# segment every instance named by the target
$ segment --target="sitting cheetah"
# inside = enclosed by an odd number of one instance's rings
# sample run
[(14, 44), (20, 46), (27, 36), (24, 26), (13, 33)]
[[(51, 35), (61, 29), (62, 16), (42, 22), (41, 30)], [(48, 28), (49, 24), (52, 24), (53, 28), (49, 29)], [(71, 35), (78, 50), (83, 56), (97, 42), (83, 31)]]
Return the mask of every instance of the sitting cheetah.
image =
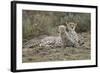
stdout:
[(80, 35), (76, 33), (75, 29), (77, 25), (77, 23), (70, 22), (68, 23), (66, 22), (67, 27), (68, 31), (68, 36), (69, 34), (70, 38), (74, 45), (74, 47), (79, 47), (84, 41), (83, 42), (83, 37)]

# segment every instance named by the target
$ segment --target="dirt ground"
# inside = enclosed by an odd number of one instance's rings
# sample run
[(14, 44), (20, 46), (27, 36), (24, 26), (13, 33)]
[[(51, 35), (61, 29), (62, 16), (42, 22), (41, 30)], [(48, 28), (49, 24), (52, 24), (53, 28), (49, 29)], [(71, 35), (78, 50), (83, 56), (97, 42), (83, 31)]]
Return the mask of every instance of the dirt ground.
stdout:
[(77, 48), (72, 47), (60, 48), (49, 48), (37, 47), (39, 46), (32, 48), (23, 48), (22, 51), (22, 61), (23, 63), (27, 63), (30, 62), (28, 63), (33, 62), (40, 62), (55, 61), (62, 61), (77, 60), (84, 60), (91, 59), (91, 50), (90, 45), (91, 47), (90, 42), (91, 38), (90, 37), (90, 33), (82, 33), (82, 35), (84, 38), (84, 43), (81, 47)]

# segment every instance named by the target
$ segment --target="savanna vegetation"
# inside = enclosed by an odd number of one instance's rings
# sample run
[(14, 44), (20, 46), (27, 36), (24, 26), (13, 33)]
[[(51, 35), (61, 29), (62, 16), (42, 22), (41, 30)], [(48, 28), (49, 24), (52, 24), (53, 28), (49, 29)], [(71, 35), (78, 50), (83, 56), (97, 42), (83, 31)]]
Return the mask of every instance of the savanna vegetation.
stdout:
[(80, 13), (64, 12), (58, 12), (42, 11), (37, 11), (27, 10), (23, 10), (23, 39), (30, 39), (34, 37), (36, 37), (40, 35), (56, 35), (58, 33), (57, 26), (64, 24), (65, 24), (66, 20), (68, 22), (72, 21), (70, 22), (76, 22), (78, 25), (76, 29), (77, 32), (85, 32), (90, 31), (90, 26), (91, 22), (90, 20), (91, 16), (90, 13)]
[(60, 12), (52, 11), (54, 12), (50, 11), (39, 11), (27, 10), (23, 10), (22, 15), (22, 25), (23, 39), (22, 37), (23, 41), (22, 40), (23, 44), (30, 40), (34, 38), (37, 38), (41, 36), (42, 35), (53, 36), (58, 35), (59, 31), (58, 33), (58, 26), (60, 25), (64, 25), (66, 26), (65, 22), (74, 22), (78, 24), (75, 30), (78, 34), (81, 34), (84, 38), (85, 43), (84, 46), (88, 48), (75, 48), (73, 47), (59, 48), (52, 49), (48, 48), (43, 48), (36, 46), (38, 47), (27, 48), (23, 48), (23, 54), (22, 52), (23, 58), (22, 62), (35, 62), (48, 61), (65, 60), (81, 60), (88, 59), (92, 58), (90, 56), (90, 43), (91, 37), (90, 39), (91, 32), (90, 34), (91, 27), (90, 29), (91, 25), (91, 14), (89, 13), (83, 13), (67, 12)]

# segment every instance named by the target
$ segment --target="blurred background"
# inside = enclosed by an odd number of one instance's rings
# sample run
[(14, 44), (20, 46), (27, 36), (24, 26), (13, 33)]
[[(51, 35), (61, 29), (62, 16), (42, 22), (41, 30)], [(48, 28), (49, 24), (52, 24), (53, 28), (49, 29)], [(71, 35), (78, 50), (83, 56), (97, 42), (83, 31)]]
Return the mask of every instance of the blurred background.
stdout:
[(23, 28), (22, 26), (23, 32), (23, 41), (28, 40), (35, 37), (42, 35), (56, 35), (58, 34), (58, 30), (57, 30), (59, 25), (63, 25), (61, 24), (65, 25), (66, 22), (74, 22), (78, 24), (76, 28), (76, 32), (79, 33), (86, 32), (90, 32), (91, 22), (91, 14), (89, 13), (83, 13), (67, 12), (63, 12), (47, 11), (41, 11), (27, 10), (23, 10), (22, 14), (23, 16), (22, 15)]

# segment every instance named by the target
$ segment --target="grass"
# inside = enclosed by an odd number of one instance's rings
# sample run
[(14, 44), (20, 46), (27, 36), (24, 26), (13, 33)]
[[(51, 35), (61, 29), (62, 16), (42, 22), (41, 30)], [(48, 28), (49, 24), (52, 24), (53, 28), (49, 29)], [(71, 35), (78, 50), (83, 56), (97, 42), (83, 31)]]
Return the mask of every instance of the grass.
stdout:
[[(56, 61), (71, 60), (81, 60), (90, 59), (90, 49), (82, 49), (81, 47), (81, 49), (69, 47), (65, 47), (67, 48), (54, 48), (56, 49), (49, 48), (47, 49), (45, 48), (41, 50), (38, 48), (31, 48), (30, 51), (25, 51), (28, 53), (24, 53), (23, 56), (23, 60), (24, 64), (26, 62), (39, 62), (52, 61)], [(23, 52), (25, 52), (24, 50)]]
[(83, 33), (82, 35), (84, 36), (85, 42), (84, 46), (79, 48), (72, 47), (60, 48), (61, 47), (55, 48), (49, 48), (37, 47), (39, 46), (32, 48), (23, 48), (22, 51), (22, 62), (25, 63), (36, 62), (40, 62), (55, 61), (62, 61), (77, 60), (86, 60), (91, 59), (91, 55), (90, 40), (90, 33)]

